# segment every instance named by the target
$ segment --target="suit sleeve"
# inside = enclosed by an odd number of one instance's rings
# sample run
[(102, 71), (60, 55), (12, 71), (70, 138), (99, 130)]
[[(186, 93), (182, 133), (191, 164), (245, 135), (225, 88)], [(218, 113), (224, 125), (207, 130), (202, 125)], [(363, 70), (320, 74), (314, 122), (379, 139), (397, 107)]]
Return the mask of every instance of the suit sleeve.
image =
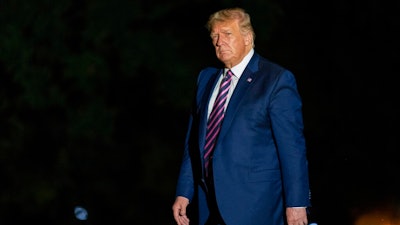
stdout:
[(206, 86), (210, 81), (211, 77), (215, 75), (219, 71), (215, 68), (211, 67), (207, 67), (201, 71), (198, 76), (196, 90), (196, 94), (193, 103), (189, 119), (184, 148), (181, 167), (180, 169), (176, 191), (176, 196), (183, 196), (187, 198), (191, 201), (193, 198), (194, 192), (196, 185), (195, 171), (199, 172), (198, 164), (200, 160), (199, 158), (198, 139), (198, 117), (200, 116), (197, 115), (199, 106), (203, 98)]
[(189, 143), (190, 135), (192, 128), (193, 120), (193, 116), (191, 115), (189, 119), (188, 132), (187, 130), (185, 145), (179, 174), (178, 181), (176, 191), (176, 196), (182, 196), (188, 198), (190, 202), (192, 201), (194, 193), (194, 180), (191, 160), (190, 158), (189, 147)]
[(272, 126), (281, 166), (286, 207), (310, 206), (309, 191), (308, 162), (307, 163), (305, 139), (303, 132), (302, 103), (298, 92), (294, 75), (289, 70), (283, 70), (282, 74), (278, 76), (271, 99), (271, 105), (270, 107)]

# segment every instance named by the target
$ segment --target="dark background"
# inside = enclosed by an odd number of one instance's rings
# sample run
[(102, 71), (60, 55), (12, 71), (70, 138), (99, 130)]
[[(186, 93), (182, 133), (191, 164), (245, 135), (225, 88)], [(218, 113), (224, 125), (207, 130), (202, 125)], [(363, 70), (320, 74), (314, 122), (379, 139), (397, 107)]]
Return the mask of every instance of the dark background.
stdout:
[[(376, 211), (380, 217), (397, 221), (400, 201), (398, 174), (400, 168), (397, 152), (400, 148), (398, 127), (399, 123), (398, 77), (399, 27), (399, 3), (374, 0), (305, 1), (277, 0), (230, 1), (202, 0), (187, 1), (179, 0), (152, 0), (140, 1), (118, 0), (38, 0), (34, 1), (4, 0), (0, 2), (0, 225), (33, 223), (58, 225), (81, 224), (101, 225), (106, 224), (174, 224), (171, 207), (174, 199), (175, 184), (182, 152), (188, 114), (197, 74), (205, 66), (220, 66), (215, 57), (205, 26), (209, 14), (224, 7), (242, 6), (250, 13), (256, 34), (256, 52), (289, 69), (295, 74), (303, 101), (304, 118), (309, 160), (313, 207), (311, 211), (312, 219), (321, 224), (361, 224), (359, 217)], [(74, 206), (81, 206), (89, 211), (88, 221), (79, 221), (74, 216)]]

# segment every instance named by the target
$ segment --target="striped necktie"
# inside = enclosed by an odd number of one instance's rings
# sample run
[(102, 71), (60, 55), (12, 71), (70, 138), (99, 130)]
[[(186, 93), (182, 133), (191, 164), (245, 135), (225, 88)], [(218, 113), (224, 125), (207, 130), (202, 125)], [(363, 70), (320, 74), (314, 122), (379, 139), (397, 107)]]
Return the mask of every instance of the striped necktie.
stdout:
[(210, 115), (208, 120), (207, 127), (206, 140), (204, 150), (205, 150), (204, 159), (205, 175), (208, 176), (208, 174), (210, 163), (212, 157), (212, 153), (214, 149), (216, 142), (220, 129), (221, 124), (224, 118), (225, 104), (229, 90), (230, 85), (233, 74), (229, 69), (226, 74), (222, 80), (218, 94), (215, 101)]

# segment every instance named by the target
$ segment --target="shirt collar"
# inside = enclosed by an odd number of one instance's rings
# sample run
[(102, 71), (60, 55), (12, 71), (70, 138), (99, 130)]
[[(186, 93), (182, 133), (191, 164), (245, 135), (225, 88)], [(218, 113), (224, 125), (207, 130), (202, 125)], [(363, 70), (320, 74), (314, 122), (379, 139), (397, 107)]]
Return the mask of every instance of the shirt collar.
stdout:
[[(239, 79), (245, 69), (247, 65), (251, 59), (254, 53), (254, 49), (251, 49), (249, 52), (243, 59), (240, 63), (230, 69), (237, 78)], [(224, 73), (225, 74), (227, 72), (228, 68), (225, 68)]]

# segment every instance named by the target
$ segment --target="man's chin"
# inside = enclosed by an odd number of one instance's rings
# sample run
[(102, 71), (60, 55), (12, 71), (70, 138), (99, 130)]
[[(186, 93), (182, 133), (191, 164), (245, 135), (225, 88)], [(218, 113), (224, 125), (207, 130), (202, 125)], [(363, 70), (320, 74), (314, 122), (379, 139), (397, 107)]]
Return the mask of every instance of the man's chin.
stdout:
[(228, 63), (230, 61), (231, 57), (226, 54), (220, 54), (218, 57), (219, 60), (224, 63)]

